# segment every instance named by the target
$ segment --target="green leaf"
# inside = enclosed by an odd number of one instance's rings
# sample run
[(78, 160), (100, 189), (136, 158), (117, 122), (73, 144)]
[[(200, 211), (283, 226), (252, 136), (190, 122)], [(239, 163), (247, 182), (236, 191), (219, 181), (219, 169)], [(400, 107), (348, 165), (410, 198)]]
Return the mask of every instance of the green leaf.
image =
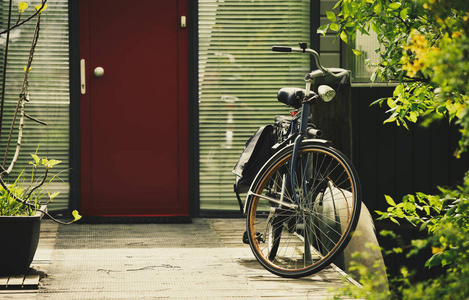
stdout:
[(60, 192), (56, 192), (52, 194), (51, 195), (48, 191), (49, 200), (51, 201), (60, 194)]
[(317, 29), (317, 33), (320, 34), (324, 35), (326, 34), (328, 29), (329, 29), (329, 24), (326, 24), (321, 26)]
[(396, 121), (398, 114), (396, 111), (395, 113), (394, 113), (383, 122), (383, 124), (395, 122), (393, 121)]
[(377, 2), (378, 3), (374, 6), (373, 10), (376, 14), (380, 14), (382, 11), (382, 7), (381, 3)]
[(338, 31), (339, 29), (339, 25), (336, 23), (331, 23), (329, 28), (333, 31)]
[(346, 43), (348, 42), (348, 38), (345, 32), (343, 30), (340, 34), (340, 36), (341, 40), (345, 42)]
[(423, 222), (420, 227), (420, 231), (422, 231), (426, 229), (428, 224), (428, 221), (424, 222)]
[(333, 22), (335, 22), (337, 19), (335, 14), (333, 13), (335, 12), (327, 11), (326, 10), (326, 15), (329, 20)]
[(42, 159), (41, 164), (42, 164), (48, 169), (49, 169), (62, 162), (63, 161), (52, 159), (50, 160), (46, 159)]
[(386, 202), (390, 205), (394, 207), (396, 206), (396, 204), (392, 198), (388, 195), (384, 195), (385, 197)]
[(415, 210), (415, 205), (413, 203), (407, 202), (405, 204), (404, 202), (403, 208), (406, 213), (410, 214), (414, 213), (416, 209)]
[(356, 57), (357, 55), (357, 57), (362, 55), (362, 52), (358, 51), (360, 50), (352, 49), (352, 53), (353, 52)]
[(36, 165), (38, 165), (39, 164), (41, 160), (38, 155), (34, 154), (30, 154), (34, 160), (35, 164)]
[(377, 100), (376, 100), (369, 105), (370, 106), (374, 106), (372, 105), (380, 104), (380, 106), (385, 99), (386, 101), (386, 98), (381, 98)]
[(442, 259), (442, 253), (435, 253), (430, 259), (429, 258), (425, 264), (426, 267), (432, 267), (436, 266), (441, 265)]
[(389, 4), (389, 8), (392, 10), (396, 10), (400, 8), (401, 7), (401, 3), (397, 2), (394, 2)]
[(333, 8), (334, 9), (338, 8), (342, 2), (342, 0), (341, 0), (337, 2)]
[(415, 112), (410, 112), (408, 118), (411, 122), (416, 123), (417, 121), (418, 114)]
[(50, 162), (49, 163), (50, 167), (52, 167), (62, 162), (63, 161), (52, 159), (48, 161)]
[(74, 222), (75, 222), (81, 219), (82, 217), (77, 210), (74, 210), (72, 213), (72, 214), (74, 218)]
[(406, 19), (407, 17), (408, 12), (408, 8), (404, 8), (406, 9), (402, 9), (400, 12), (400, 15), (401, 19)]
[(376, 33), (379, 33), (379, 29), (380, 30), (378, 26), (375, 22), (372, 22), (371, 25), (372, 30)]
[(393, 92), (393, 96), (396, 97), (403, 93), (405, 90), (405, 86), (402, 84), (401, 84), (397, 86)]
[(424, 209), (427, 215), (430, 215), (430, 207), (429, 206), (425, 206)]

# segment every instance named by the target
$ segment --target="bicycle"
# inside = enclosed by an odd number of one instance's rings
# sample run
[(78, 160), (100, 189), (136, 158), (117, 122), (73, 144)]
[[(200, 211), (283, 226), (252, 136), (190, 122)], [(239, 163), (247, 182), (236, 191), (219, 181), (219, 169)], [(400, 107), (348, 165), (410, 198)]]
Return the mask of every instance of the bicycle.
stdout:
[(262, 167), (253, 181), (248, 191), (244, 207), (247, 227), (244, 238), (245, 242), (249, 244), (254, 255), (263, 267), (272, 273), (283, 277), (296, 278), (310, 275), (319, 271), (329, 265), (345, 248), (358, 221), (361, 202), (361, 189), (357, 173), (348, 158), (331, 146), (329, 141), (320, 139), (322, 132), (309, 122), (310, 108), (319, 98), (326, 102), (332, 100), (336, 93), (330, 86), (320, 85), (316, 91), (310, 90), (316, 78), (328, 75), (339, 78), (350, 75), (348, 70), (333, 68), (326, 69), (321, 65), (319, 54), (314, 50), (307, 48), (306, 43), (300, 43), (300, 47), (273, 46), (272, 51), (308, 53), (315, 58), (318, 69), (306, 74), (305, 79), (306, 85), (305, 89), (295, 88), (281, 88), (277, 97), (279, 101), (293, 108), (292, 116), (276, 116), (273, 133), (277, 141), (272, 148), (274, 153)]

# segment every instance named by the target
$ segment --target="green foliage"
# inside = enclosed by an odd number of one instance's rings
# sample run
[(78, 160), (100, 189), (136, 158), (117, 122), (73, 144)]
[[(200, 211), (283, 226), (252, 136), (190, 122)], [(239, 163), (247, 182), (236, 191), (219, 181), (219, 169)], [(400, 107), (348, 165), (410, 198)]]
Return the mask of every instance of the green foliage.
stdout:
[[(408, 128), (408, 122), (415, 123), (422, 118), (425, 125), (434, 120), (445, 118), (460, 126), (461, 139), (455, 153), (457, 157), (469, 148), (469, 52), (469, 1), (465, 0), (339, 0), (336, 6), (341, 8), (339, 13), (327, 12), (327, 17), (332, 23), (319, 27), (318, 32), (324, 34), (329, 30), (336, 31), (338, 36), (345, 42), (353, 46), (357, 33), (367, 35), (373, 30), (376, 34), (381, 47), (376, 49), (381, 61), (371, 66), (374, 70), (371, 81), (398, 82), (392, 97), (376, 100), (374, 104), (387, 105), (388, 118), (383, 123), (393, 123)], [(412, 241), (408, 255), (421, 255), (421, 249), (431, 250), (432, 255), (427, 259), (426, 268), (441, 266), (445, 272), (442, 276), (420, 283), (411, 282), (409, 272), (402, 268), (401, 275), (397, 280), (397, 298), (410, 299), (468, 299), (469, 295), (469, 172), (460, 187), (452, 189), (440, 188), (440, 195), (430, 195), (419, 193), (405, 196), (401, 202), (396, 202), (389, 196), (384, 196), (390, 208), (383, 212), (377, 212), (381, 219), (387, 219), (398, 224), (409, 222), (428, 234), (428, 238)], [(396, 247), (390, 251), (396, 253), (402, 252), (402, 248)], [(375, 299), (372, 293), (366, 295), (366, 299)], [(354, 50), (355, 55), (361, 55), (360, 51)]]
[[(469, 144), (468, 97), (465, 92), (469, 89), (469, 3), (465, 0), (452, 1), (438, 0), (405, 0), (401, 1), (367, 0), (340, 0), (335, 7), (340, 6), (340, 13), (327, 12), (327, 17), (332, 23), (320, 27), (318, 32), (324, 34), (329, 29), (335, 31), (343, 41), (352, 45), (358, 33), (367, 35), (372, 31), (376, 32), (381, 47), (375, 51), (380, 55), (380, 62), (372, 66), (374, 70), (372, 81), (397, 81), (401, 84), (397, 86), (392, 98), (378, 101), (389, 106), (389, 116), (385, 123), (392, 122), (407, 127), (408, 122), (416, 123), (420, 116), (429, 116), (428, 120), (447, 117), (461, 126), (460, 152), (465, 151)], [(360, 51), (353, 49), (355, 55), (361, 55)]]
[(384, 278), (385, 274), (381, 272), (379, 264), (377, 263), (373, 266), (365, 266), (357, 262), (362, 259), (366, 260), (370, 260), (370, 251), (375, 250), (378, 246), (374, 244), (366, 244), (363, 251), (352, 253), (352, 260), (348, 271), (353, 272), (359, 276), (359, 282), (361, 287), (344, 280), (345, 287), (340, 289), (338, 293), (335, 288), (335, 294), (334, 299), (340, 299), (343, 297), (376, 300), (383, 300), (391, 298), (391, 293), (387, 287), (388, 283), (387, 278)]
[[(61, 162), (62, 161), (54, 160), (42, 159), (36, 154), (31, 154), (33, 161), (28, 164), (32, 165), (30, 179), (26, 179), (25, 171), (21, 172), (20, 174), (12, 184), (8, 185), (8, 190), (0, 186), (0, 215), (5, 216), (18, 216), (23, 215), (30, 216), (35, 214), (41, 205), (49, 204), (54, 198), (58, 196), (59, 192), (52, 193), (48, 192), (47, 188), (58, 175), (55, 175), (48, 179), (49, 170)], [(26, 201), (32, 205), (26, 205), (16, 200), (17, 197)], [(43, 168), (45, 173), (42, 175), (38, 175), (38, 170), (40, 173)]]

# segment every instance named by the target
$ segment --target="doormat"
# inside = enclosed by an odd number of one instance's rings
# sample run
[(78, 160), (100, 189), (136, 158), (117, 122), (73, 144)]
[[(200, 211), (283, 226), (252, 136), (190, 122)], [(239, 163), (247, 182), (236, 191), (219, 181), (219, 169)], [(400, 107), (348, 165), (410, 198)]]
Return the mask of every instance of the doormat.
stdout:
[(127, 216), (105, 217), (97, 216), (83, 216), (79, 222), (86, 224), (187, 224), (192, 223), (192, 219), (188, 216), (157, 216), (153, 217)]

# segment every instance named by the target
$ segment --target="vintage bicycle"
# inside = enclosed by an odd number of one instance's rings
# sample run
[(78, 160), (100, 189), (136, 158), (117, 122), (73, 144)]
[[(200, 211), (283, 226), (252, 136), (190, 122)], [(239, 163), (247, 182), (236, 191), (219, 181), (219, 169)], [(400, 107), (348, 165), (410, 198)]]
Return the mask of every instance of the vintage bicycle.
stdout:
[(261, 265), (269, 271), (279, 276), (294, 278), (311, 275), (330, 265), (346, 246), (358, 221), (361, 202), (361, 189), (357, 173), (349, 159), (339, 151), (333, 148), (330, 142), (321, 138), (322, 132), (313, 125), (310, 119), (311, 106), (318, 101), (330, 102), (337, 92), (329, 86), (322, 85), (313, 91), (315, 80), (320, 77), (327, 76), (342, 78), (349, 76), (349, 71), (337, 68), (326, 68), (322, 66), (319, 55), (315, 50), (307, 48), (306, 43), (300, 43), (300, 47), (273, 46), (272, 51), (303, 53), (313, 55), (318, 69), (307, 74), (304, 78), (306, 85), (304, 89), (287, 87), (279, 89), (277, 99), (293, 109), (291, 116), (276, 116), (274, 125), (269, 125), (270, 131), (263, 127), (248, 142), (240, 160), (233, 171), (237, 176), (237, 185), (248, 170), (253, 158), (256, 147), (265, 149), (258, 152), (265, 156), (266, 142), (270, 148), (267, 154), (270, 158), (262, 165), (247, 189), (245, 204), (240, 203), (247, 220), (247, 229), (244, 236), (244, 241), (249, 244), (254, 255)]

